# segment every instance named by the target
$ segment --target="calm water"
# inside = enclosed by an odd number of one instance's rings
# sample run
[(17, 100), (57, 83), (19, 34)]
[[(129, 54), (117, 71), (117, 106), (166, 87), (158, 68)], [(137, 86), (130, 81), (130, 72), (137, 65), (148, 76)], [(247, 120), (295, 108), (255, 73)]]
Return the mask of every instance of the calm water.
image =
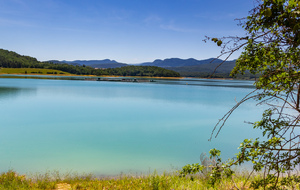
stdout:
[(199, 157), (202, 152), (206, 152), (215, 147), (221, 149), (225, 158), (232, 157), (243, 138), (254, 138), (259, 132), (253, 130), (251, 125), (243, 123), (246, 121), (254, 121), (260, 118), (261, 108), (256, 107), (254, 102), (248, 102), (241, 106), (232, 116), (218, 138), (208, 142), (213, 127), (216, 123), (235, 103), (235, 99), (239, 100), (252, 90), (251, 86), (252, 82), (246, 81), (194, 80), (181, 80), (173, 81), (163, 80), (151, 83), (104, 82), (71, 80), (25, 79), (8, 79), (0, 78), (0, 109), (1, 121), (0, 130), (0, 167), (2, 172), (12, 168), (20, 173), (37, 172), (44, 172), (48, 170), (91, 172), (98, 175), (114, 175), (122, 173), (148, 173), (154, 170), (161, 171), (181, 168), (184, 164), (199, 162)]

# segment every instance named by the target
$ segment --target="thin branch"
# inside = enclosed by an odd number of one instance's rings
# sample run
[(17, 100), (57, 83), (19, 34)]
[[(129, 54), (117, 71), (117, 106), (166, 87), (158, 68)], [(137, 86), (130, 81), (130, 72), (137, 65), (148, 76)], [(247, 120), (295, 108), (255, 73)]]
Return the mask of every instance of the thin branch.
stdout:
[(234, 110), (238, 108), (242, 103), (257, 96), (257, 95), (252, 96), (248, 97), (250, 95), (256, 91), (258, 90), (255, 90), (253, 91), (248, 94), (229, 111), (220, 119), (219, 120), (218, 122), (213, 129), (212, 134), (211, 132), (211, 136), (209, 140), (210, 142), (215, 131), (218, 125), (219, 125), (221, 121), (223, 121), (215, 137), (215, 139), (218, 135), (220, 131), (225, 124), (230, 115), (232, 114)]

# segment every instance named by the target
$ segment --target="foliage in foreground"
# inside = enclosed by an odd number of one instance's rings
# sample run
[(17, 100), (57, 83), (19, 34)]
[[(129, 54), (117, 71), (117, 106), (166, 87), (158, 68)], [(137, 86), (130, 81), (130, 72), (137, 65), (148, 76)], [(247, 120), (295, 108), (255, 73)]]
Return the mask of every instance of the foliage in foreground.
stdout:
[(199, 172), (208, 167), (210, 168), (211, 178), (212, 185), (225, 177), (232, 176), (233, 172), (231, 168), (233, 166), (240, 165), (246, 162), (253, 162), (253, 172), (262, 172), (264, 177), (252, 181), (251, 188), (276, 189), (285, 189), (285, 186), (291, 184), (298, 184), (298, 189), (300, 178), (293, 173), (300, 164), (300, 54), (300, 0), (267, 0), (257, 1), (257, 6), (250, 11), (250, 15), (246, 18), (240, 20), (240, 24), (245, 30), (245, 36), (237, 37), (207, 38), (207, 40), (211, 40), (223, 49), (220, 55), (226, 55), (227, 59), (235, 52), (239, 50), (243, 50), (239, 58), (237, 59), (235, 67), (230, 74), (234, 76), (248, 72), (255, 75), (259, 74), (259, 77), (255, 83), (256, 90), (246, 96), (239, 102), (226, 114), (219, 121), (211, 133), (217, 136), (231, 114), (235, 110), (244, 102), (251, 99), (257, 100), (258, 104), (263, 104), (268, 107), (264, 112), (261, 120), (252, 124), (255, 130), (261, 130), (263, 138), (246, 139), (240, 144), (239, 151), (235, 157), (227, 161), (223, 162), (220, 156), (221, 152), (215, 148), (210, 151), (211, 158), (214, 158), (216, 162), (208, 166), (198, 165), (187, 166), (183, 168), (183, 173), (192, 173)]
[[(0, 189), (10, 190), (11, 189), (51, 189), (86, 189), (84, 190), (93, 189), (131, 189), (160, 190), (175, 189), (173, 190), (182, 189), (186, 190), (203, 189), (218, 189), (222, 190), (233, 189), (244, 187), (243, 189), (249, 189), (249, 181), (262, 178), (258, 174), (255, 178), (247, 179), (247, 173), (242, 173), (235, 175), (235, 181), (233, 181), (231, 177), (224, 178), (212, 185), (210, 181), (210, 176), (206, 174), (196, 175), (190, 175), (183, 177), (175, 173), (171, 174), (165, 174), (159, 175), (155, 173), (145, 176), (122, 176), (106, 178), (96, 178), (91, 175), (68, 174), (62, 175), (58, 172), (50, 172), (43, 174), (37, 174), (31, 177), (28, 177), (24, 175), (19, 175), (13, 171), (9, 171), (0, 175)], [(286, 184), (284, 189), (300, 189), (298, 188), (293, 188), (296, 184)]]

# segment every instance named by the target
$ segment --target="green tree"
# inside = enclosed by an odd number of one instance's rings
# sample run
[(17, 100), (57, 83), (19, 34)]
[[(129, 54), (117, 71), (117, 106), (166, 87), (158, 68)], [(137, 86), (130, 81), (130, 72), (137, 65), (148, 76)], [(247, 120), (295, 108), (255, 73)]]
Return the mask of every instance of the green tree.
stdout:
[(293, 173), (300, 162), (300, 111), (299, 107), (300, 101), (300, 52), (299, 48), (300, 42), (300, 4), (299, 0), (265, 0), (261, 1), (257, 1), (255, 8), (250, 11), (248, 17), (243, 19), (239, 19), (240, 25), (244, 28), (246, 32), (245, 36), (239, 37), (230, 37), (214, 38), (206, 37), (205, 41), (211, 40), (222, 48), (220, 56), (226, 56), (225, 61), (236, 51), (243, 50), (237, 61), (235, 67), (230, 74), (234, 76), (248, 72), (252, 74), (259, 74), (259, 77), (255, 83), (256, 90), (245, 97), (220, 120), (213, 130), (212, 135), (217, 136), (231, 114), (242, 103), (250, 99), (255, 99), (261, 104), (266, 104), (269, 108), (263, 112), (262, 120), (253, 123), (254, 129), (261, 130), (264, 139), (257, 138), (253, 139), (245, 139), (240, 145), (240, 151), (235, 158), (225, 162), (221, 160), (219, 151), (215, 149), (211, 150), (211, 158), (215, 158), (218, 162), (213, 167), (211, 177), (212, 184), (216, 183), (220, 177), (233, 175), (233, 171), (230, 168), (235, 165), (239, 165), (245, 162), (253, 162), (253, 171), (263, 172), (263, 177), (252, 182), (250, 187), (255, 188), (263, 187), (265, 189), (281, 189), (288, 185), (295, 189), (295, 184), (300, 182), (300, 177)]

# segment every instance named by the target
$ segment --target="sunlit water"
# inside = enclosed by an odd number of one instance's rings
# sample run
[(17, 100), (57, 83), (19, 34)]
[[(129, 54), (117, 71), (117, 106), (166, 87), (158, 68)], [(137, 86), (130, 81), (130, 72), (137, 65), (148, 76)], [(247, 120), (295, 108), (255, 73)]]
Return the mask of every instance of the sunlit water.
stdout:
[(32, 79), (1, 79), (0, 80), (0, 167), (1, 171), (13, 169), (21, 173), (38, 172), (44, 172), (48, 170), (91, 172), (97, 175), (116, 175), (121, 173), (142, 173), (146, 174), (155, 170), (161, 172), (179, 168), (186, 164), (199, 162), (199, 157), (202, 152), (207, 152), (214, 147), (221, 150), (224, 158), (233, 157), (242, 139), (256, 137), (259, 132), (254, 130), (251, 125), (245, 123), (245, 121), (255, 121), (260, 118), (262, 109), (256, 106), (254, 101), (248, 102), (240, 106), (232, 115), (218, 137), (209, 142), (210, 135), (214, 126), (223, 115), (235, 105), (237, 101), (253, 90), (251, 87), (253, 82), (245, 81), (199, 80), (187, 80), (171, 81), (163, 80), (151, 83), (104, 82), (93, 81)]

